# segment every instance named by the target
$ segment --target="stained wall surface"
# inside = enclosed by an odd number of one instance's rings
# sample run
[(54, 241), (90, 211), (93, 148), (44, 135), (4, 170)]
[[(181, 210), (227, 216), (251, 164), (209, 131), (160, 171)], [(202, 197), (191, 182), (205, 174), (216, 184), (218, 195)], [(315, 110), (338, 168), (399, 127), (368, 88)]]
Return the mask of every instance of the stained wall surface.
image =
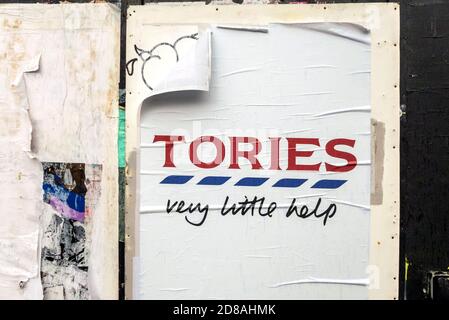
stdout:
[(0, 232), (0, 298), (19, 299), (80, 299), (117, 297), (118, 255), (118, 185), (117, 154), (119, 54), (119, 10), (110, 4), (10, 5), (0, 5), (1, 100), (1, 158), (4, 164), (1, 170), (0, 218), (2, 222)]

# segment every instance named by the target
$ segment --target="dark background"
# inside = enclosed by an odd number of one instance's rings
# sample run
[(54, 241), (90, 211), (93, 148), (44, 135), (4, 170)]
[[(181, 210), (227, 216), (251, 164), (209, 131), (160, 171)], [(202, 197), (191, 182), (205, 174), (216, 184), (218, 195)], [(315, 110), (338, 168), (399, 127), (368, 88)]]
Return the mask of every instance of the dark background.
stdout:
[[(401, 162), (400, 166), (401, 186), (400, 283), (399, 299), (429, 299), (428, 288), (428, 276), (431, 271), (449, 271), (449, 209), (445, 203), (449, 198), (449, 0), (401, 0), (400, 4), (401, 16), (401, 84)], [(122, 14), (121, 68), (120, 89), (124, 94), (125, 82), (125, 53), (126, 11), (127, 5), (142, 5), (146, 3), (159, 1), (131, 0), (109, 1), (121, 6)], [(285, 3), (299, 2), (310, 3), (340, 3), (385, 2), (391, 1), (339, 1), (287, 1), (271, 1)], [(438, 283), (448, 299), (449, 282), (443, 276)], [(121, 290), (123, 286), (124, 244), (122, 240), (120, 244), (121, 256)], [(37, 3), (58, 3), (58, 1), (0, 1), (0, 3)], [(120, 175), (121, 195), (124, 187), (124, 169), (120, 168)], [(120, 197), (120, 208), (123, 226), (124, 199)], [(125, 107), (124, 97), (121, 96), (121, 108)], [(245, 0), (234, 0), (235, 3), (245, 3)], [(69, 2), (90, 2), (81, 0)], [(123, 290), (119, 296), (123, 299)]]

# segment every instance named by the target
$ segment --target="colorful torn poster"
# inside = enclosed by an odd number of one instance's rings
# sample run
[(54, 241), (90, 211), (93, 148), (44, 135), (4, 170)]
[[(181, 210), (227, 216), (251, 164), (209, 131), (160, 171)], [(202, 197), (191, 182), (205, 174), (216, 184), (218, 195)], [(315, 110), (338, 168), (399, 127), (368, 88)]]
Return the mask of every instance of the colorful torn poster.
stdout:
[(44, 234), (42, 244), (42, 256), (41, 273), (45, 299), (89, 299), (88, 283), (89, 251), (91, 239), (92, 217), (95, 213), (95, 209), (101, 194), (101, 183), (102, 165), (89, 165), (77, 163), (52, 163), (42, 162), (44, 175), (43, 180), (43, 200), (46, 204), (42, 218), (44, 229)]

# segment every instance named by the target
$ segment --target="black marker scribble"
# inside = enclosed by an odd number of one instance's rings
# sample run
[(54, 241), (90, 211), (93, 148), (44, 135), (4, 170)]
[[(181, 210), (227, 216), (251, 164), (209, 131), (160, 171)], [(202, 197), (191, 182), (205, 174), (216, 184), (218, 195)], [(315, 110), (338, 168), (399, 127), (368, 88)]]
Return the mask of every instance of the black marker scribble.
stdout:
[(137, 58), (133, 58), (135, 59), (132, 59), (126, 63), (126, 70), (129, 76), (132, 76), (134, 72), (134, 63), (139, 60)]
[[(150, 90), (153, 90), (152, 86), (148, 82), (145, 76), (145, 69), (147, 65), (147, 62), (154, 58), (162, 60), (162, 56), (152, 53), (157, 49), (163, 46), (166, 46), (173, 49), (176, 58), (176, 62), (180, 61), (179, 60), (179, 55), (178, 51), (176, 47), (179, 43), (179, 42), (183, 40), (188, 39), (198, 40), (198, 33), (193, 33), (195, 34), (187, 35), (183, 36), (174, 41), (173, 44), (166, 42), (162, 42), (156, 45), (150, 50), (145, 50), (137, 47), (137, 45), (134, 45), (134, 49), (137, 55), (142, 62), (141, 69), (141, 76), (144, 83)], [(133, 75), (134, 71), (134, 64), (139, 59), (135, 58), (127, 61), (126, 67), (128, 75)], [(130, 66), (130, 68), (127, 67)]]

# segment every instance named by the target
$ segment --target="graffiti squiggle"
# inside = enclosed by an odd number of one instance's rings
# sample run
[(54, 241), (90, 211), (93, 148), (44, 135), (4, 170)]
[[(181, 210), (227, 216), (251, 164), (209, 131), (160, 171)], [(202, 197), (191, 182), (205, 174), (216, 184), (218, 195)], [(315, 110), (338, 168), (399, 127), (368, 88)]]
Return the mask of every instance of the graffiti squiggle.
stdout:
[(179, 60), (179, 53), (177, 49), (177, 45), (182, 41), (188, 39), (198, 40), (198, 32), (193, 34), (187, 35), (180, 37), (173, 42), (173, 44), (168, 42), (162, 42), (157, 44), (150, 50), (145, 50), (138, 47), (134, 44), (134, 49), (138, 57), (130, 60), (126, 63), (126, 68), (128, 75), (132, 76), (134, 73), (134, 66), (138, 59), (139, 58), (142, 62), (142, 65), (140, 69), (140, 73), (142, 80), (147, 87), (151, 90), (154, 88), (148, 83), (148, 80), (145, 75), (147, 64), (151, 59), (155, 59), (162, 60), (161, 56), (157, 54), (154, 54), (154, 51), (159, 48), (164, 46), (168, 47), (172, 49), (174, 53), (176, 58), (176, 62), (180, 61)]

